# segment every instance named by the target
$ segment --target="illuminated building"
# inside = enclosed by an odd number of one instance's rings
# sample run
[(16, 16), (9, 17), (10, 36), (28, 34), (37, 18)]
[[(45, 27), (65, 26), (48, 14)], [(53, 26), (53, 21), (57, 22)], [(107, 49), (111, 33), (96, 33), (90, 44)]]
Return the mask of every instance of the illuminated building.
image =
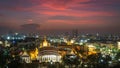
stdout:
[(13, 33), (15, 34), (11, 34), (3, 35), (2, 38), (6, 40), (24, 40), (25, 39), (25, 35), (24, 35), (17, 33)]
[(44, 41), (43, 41), (42, 45), (40, 45), (39, 53), (38, 54), (38, 58), (36, 58), (40, 61), (38, 62), (61, 62), (61, 56), (58, 52), (58, 49), (55, 47), (50, 46), (50, 43), (47, 42), (46, 37), (44, 37)]
[(38, 56), (38, 48), (37, 48), (34, 50), (29, 52), (31, 60), (36, 60)]
[(96, 50), (95, 52), (96, 47), (91, 44), (87, 46), (88, 48), (88, 53), (89, 55), (94, 54), (96, 54)]
[(120, 42), (118, 42), (118, 49), (120, 49)]
[(40, 44), (40, 48), (45, 47), (49, 47), (50, 46), (50, 42), (49, 44), (48, 41), (47, 42), (46, 37), (44, 37), (44, 39), (43, 43)]
[(0, 45), (3, 45), (3, 43), (4, 42), (0, 41)]
[(59, 50), (54, 47), (42, 47), (44, 48), (40, 48), (39, 52), (38, 57), (39, 62), (60, 62), (61, 60), (61, 56), (58, 52), (58, 51)]
[(69, 41), (67, 41), (67, 45), (71, 45), (71, 42)]
[(47, 42), (46, 37), (44, 37), (44, 41), (40, 44), (39, 48), (37, 48), (33, 51), (30, 51), (30, 54), (31, 60), (38, 60), (40, 63), (45, 62), (61, 62), (61, 56), (58, 52), (58, 49), (56, 47), (50, 46), (50, 42), (49, 44), (48, 41)]
[(71, 41), (67, 41), (67, 45), (72, 45), (74, 42), (74, 40), (69, 40)]
[(31, 63), (31, 59), (28, 53), (24, 50), (23, 54), (21, 56), (22, 62), (29, 63)]
[(7, 41), (5, 41), (5, 47), (10, 47), (10, 43)]

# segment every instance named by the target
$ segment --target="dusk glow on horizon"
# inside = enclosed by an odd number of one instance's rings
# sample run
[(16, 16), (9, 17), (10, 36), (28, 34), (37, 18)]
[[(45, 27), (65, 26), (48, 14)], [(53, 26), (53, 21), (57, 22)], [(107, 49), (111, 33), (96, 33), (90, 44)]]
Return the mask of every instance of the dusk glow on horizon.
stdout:
[(56, 33), (70, 31), (74, 29), (78, 29), (81, 33), (118, 33), (120, 32), (119, 27), (120, 29), (120, 0), (0, 0), (0, 34), (2, 34), (7, 33), (11, 31), (15, 32), (30, 33), (30, 32), (37, 33), (35, 32), (44, 33), (49, 33), (58, 32)]

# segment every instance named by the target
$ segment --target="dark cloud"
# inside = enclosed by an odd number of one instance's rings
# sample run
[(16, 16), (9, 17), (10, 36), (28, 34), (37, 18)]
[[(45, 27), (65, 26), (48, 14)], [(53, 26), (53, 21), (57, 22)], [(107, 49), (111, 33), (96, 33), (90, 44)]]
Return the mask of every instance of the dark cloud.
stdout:
[(35, 29), (41, 26), (38, 24), (31, 23), (33, 24), (28, 24), (20, 25), (24, 28), (30, 28)]
[(120, 0), (90, 0), (86, 2), (82, 2), (79, 4), (97, 4), (95, 3), (100, 4), (111, 4), (120, 3)]
[(0, 9), (2, 10), (6, 10), (19, 11), (23, 11), (27, 8), (32, 6), (30, 1), (28, 0), (1, 0), (0, 3)]
[(33, 32), (31, 33), (38, 32), (39, 31), (40, 25), (38, 24), (33, 23), (31, 24), (25, 24), (21, 25), (21, 30), (24, 32), (30, 33)]

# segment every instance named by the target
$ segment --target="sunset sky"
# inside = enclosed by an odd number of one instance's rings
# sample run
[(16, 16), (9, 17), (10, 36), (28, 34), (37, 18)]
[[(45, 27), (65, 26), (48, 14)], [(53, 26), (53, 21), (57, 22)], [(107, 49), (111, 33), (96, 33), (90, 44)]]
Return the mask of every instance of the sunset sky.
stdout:
[(14, 32), (29, 33), (34, 32), (34, 33), (38, 32), (43, 33), (58, 33), (63, 32), (70, 31), (74, 29), (78, 29), (80, 33), (119, 33), (120, 31), (120, 0), (0, 0), (0, 34), (2, 34), (7, 33), (11, 31)]

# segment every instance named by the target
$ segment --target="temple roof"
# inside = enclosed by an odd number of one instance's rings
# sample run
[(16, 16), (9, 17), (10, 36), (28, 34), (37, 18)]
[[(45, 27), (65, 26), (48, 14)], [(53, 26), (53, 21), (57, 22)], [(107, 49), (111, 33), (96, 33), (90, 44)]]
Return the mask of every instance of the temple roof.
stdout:
[(24, 51), (22, 55), (22, 57), (29, 57), (29, 53), (28, 55), (27, 51)]
[(52, 47), (44, 47), (39, 49), (39, 54), (37, 55), (59, 55), (58, 50), (58, 48)]

